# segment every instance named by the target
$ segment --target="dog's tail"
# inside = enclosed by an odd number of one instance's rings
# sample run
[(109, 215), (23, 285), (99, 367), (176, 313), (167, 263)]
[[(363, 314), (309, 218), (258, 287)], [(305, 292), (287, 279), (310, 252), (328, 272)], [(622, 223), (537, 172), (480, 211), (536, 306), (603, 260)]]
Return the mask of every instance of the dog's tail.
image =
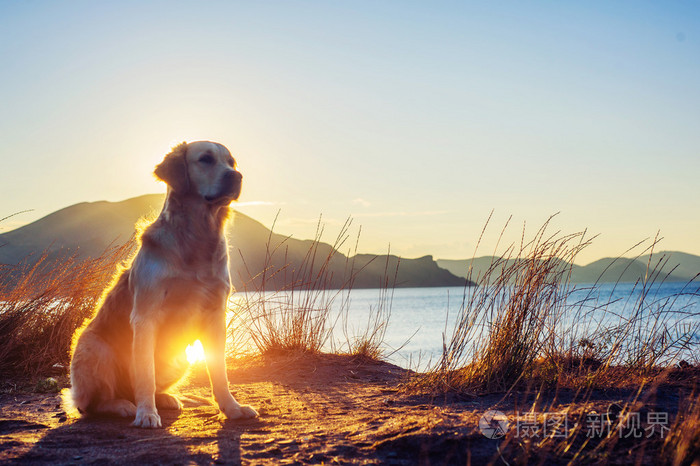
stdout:
[(68, 418), (73, 419), (79, 418), (82, 414), (74, 402), (73, 396), (71, 390), (72, 389), (65, 388), (60, 391), (61, 403), (62, 407)]

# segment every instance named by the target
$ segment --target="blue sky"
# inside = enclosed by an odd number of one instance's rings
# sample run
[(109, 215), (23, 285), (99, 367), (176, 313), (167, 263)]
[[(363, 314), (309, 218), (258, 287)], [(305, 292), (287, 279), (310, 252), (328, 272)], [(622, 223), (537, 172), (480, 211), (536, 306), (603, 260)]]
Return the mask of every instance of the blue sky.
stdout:
[(392, 251), (410, 257), (430, 254), (442, 258), (469, 258), (488, 213), (495, 208), (494, 229), (483, 244), (485, 255), (507, 217), (514, 215), (513, 239), (524, 221), (533, 229), (553, 213), (560, 212), (554, 227), (568, 233), (585, 229), (599, 236), (580, 261), (618, 254), (661, 229), (662, 247), (699, 254), (700, 211), (700, 5), (690, 2), (50, 2), (0, 2), (0, 157), (0, 217), (33, 208), (0, 224), (5, 231), (73, 203), (106, 199), (113, 201), (165, 190), (150, 173), (171, 145), (183, 140), (209, 139), (223, 142), (236, 155), (246, 180), (239, 210), (270, 226), (279, 209), (278, 231), (310, 238), (321, 213), (331, 236), (348, 215), (362, 231), (359, 250), (382, 253), (390, 242)]

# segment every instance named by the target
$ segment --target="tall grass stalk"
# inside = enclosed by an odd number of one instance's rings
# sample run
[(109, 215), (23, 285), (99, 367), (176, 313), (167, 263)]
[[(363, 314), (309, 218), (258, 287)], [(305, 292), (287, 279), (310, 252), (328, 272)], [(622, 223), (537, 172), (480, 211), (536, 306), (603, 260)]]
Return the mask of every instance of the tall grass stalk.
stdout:
[[(295, 262), (289, 257), (290, 252), (285, 240), (277, 244), (272, 244), (272, 228), (266, 247), (266, 260), (262, 272), (250, 275), (249, 284), (241, 294), (238, 309), (238, 314), (247, 316), (249, 335), (255, 347), (262, 353), (285, 351), (317, 352), (329, 348), (334, 351), (338, 344), (332, 336), (340, 318), (347, 315), (350, 302), (349, 296), (356, 277), (369, 263), (357, 268), (354, 259), (339, 253), (349, 239), (350, 218), (343, 224), (331, 246), (321, 242), (325, 228), (319, 219), (315, 235), (302, 259)], [(383, 340), (389, 315), (383, 308), (368, 325), (365, 334), (355, 339), (350, 351), (375, 356), (379, 354), (378, 348)], [(268, 283), (273, 279), (284, 286), (271, 292)], [(342, 277), (334, 276), (334, 270), (343, 270)]]
[[(621, 378), (639, 380), (658, 374), (661, 369), (680, 362), (684, 358), (696, 358), (698, 347), (697, 335), (700, 331), (700, 310), (694, 307), (692, 300), (682, 301), (696, 295), (699, 287), (691, 281), (686, 283), (681, 290), (671, 295), (661, 295), (662, 287), (674, 271), (668, 269), (668, 257), (662, 256), (654, 263), (650, 262), (659, 240), (658, 235), (651, 243), (635, 256), (635, 260), (646, 260), (646, 273), (633, 284), (633, 290), (621, 302), (613, 297), (620, 282), (615, 283), (608, 298), (596, 296), (597, 283), (590, 287), (584, 297), (568, 307), (567, 326), (563, 326), (556, 332), (557, 347), (567, 349), (564, 359), (560, 348), (558, 360), (556, 354), (548, 355), (550, 361), (588, 361), (586, 380), (589, 385), (614, 384)], [(559, 367), (560, 372), (567, 368)], [(613, 266), (618, 259), (608, 266)], [(613, 308), (622, 309), (616, 312)]]
[(378, 298), (376, 306), (369, 309), (365, 326), (361, 329), (351, 329), (349, 325), (349, 302), (345, 308), (345, 312), (341, 312), (343, 323), (343, 331), (348, 349), (350, 354), (360, 358), (377, 360), (386, 357), (385, 350), (385, 337), (391, 317), (393, 298), (400, 262), (398, 260), (392, 275), (389, 269), (390, 253), (389, 248), (386, 258), (383, 279), (380, 285)]

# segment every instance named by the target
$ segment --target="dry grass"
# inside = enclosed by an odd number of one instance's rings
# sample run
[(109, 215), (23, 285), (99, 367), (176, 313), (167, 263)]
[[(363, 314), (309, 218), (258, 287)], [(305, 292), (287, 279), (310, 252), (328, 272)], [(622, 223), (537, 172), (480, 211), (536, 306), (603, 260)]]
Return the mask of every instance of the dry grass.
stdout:
[(684, 404), (664, 443), (661, 453), (660, 458), (663, 458), (665, 463), (675, 466), (690, 465), (697, 465), (700, 461), (700, 417), (700, 394), (696, 395), (687, 400), (684, 400)]
[[(597, 284), (587, 288), (576, 288), (569, 283), (573, 261), (590, 242), (583, 233), (568, 235), (548, 234), (551, 218), (528, 240), (524, 228), (520, 244), (507, 247), (481, 276), (473, 277), (470, 270), (469, 279), (477, 283), (476, 289), (465, 290), (463, 306), (450, 335), (444, 341), (442, 358), (407, 388), (433, 391), (494, 392), (506, 391), (516, 387), (532, 387), (534, 383), (549, 387), (600, 387), (643, 382), (659, 373), (661, 368), (677, 363), (684, 357), (697, 358), (699, 344), (692, 339), (699, 333), (698, 310), (679, 302), (697, 287), (688, 287), (670, 297), (658, 294), (660, 286), (671, 273), (663, 271), (667, 260), (662, 259), (656, 264), (648, 263), (646, 276), (634, 285), (634, 291), (619, 313), (613, 313), (610, 300), (596, 296)], [(648, 254), (650, 259), (658, 238), (637, 257)]]
[[(343, 226), (332, 248), (324, 254), (320, 250), (323, 228), (319, 221), (315, 237), (298, 268), (292, 268), (287, 258), (289, 250), (284, 243), (271, 245), (272, 229), (267, 244), (266, 263), (262, 271), (258, 287), (252, 290), (246, 290), (242, 311), (250, 317), (250, 338), (261, 353), (285, 351), (319, 352), (326, 344), (332, 334), (331, 309), (333, 302), (341, 295), (341, 290), (329, 290), (332, 277), (330, 266), (338, 250), (347, 239), (348, 222)], [(266, 292), (270, 278), (283, 276), (284, 288), (275, 292)], [(284, 253), (283, 265), (280, 269), (273, 266), (276, 254)]]
[[(350, 218), (343, 224), (329, 249), (322, 241), (324, 227), (319, 219), (315, 236), (303, 258), (293, 266), (285, 240), (278, 244), (272, 244), (272, 228), (266, 247), (266, 260), (262, 271), (249, 274), (248, 285), (236, 298), (236, 324), (230, 327), (230, 341), (240, 341), (240, 335), (247, 335), (259, 353), (296, 352), (344, 351), (356, 356), (374, 359), (381, 357), (384, 338), (389, 320), (391, 304), (388, 293), (392, 291), (397, 276), (394, 272), (393, 283), (385, 273), (382, 291), (377, 308), (371, 310), (367, 325), (359, 334), (348, 333), (347, 322), (351, 292), (356, 276), (373, 261), (366, 263), (361, 267), (357, 267), (354, 260), (359, 240), (359, 232), (356, 240), (353, 255), (344, 256), (338, 252), (349, 242)], [(344, 344), (334, 338), (334, 331), (342, 321), (346, 340)], [(341, 277), (335, 276), (333, 271), (341, 260), (344, 272)], [(284, 285), (275, 291), (270, 291), (269, 283), (281, 281)]]
[(493, 262), (483, 275), (474, 278), (469, 270), (468, 279), (477, 282), (477, 287), (465, 291), (463, 305), (449, 339), (444, 341), (442, 358), (426, 373), (418, 378), (416, 386), (440, 391), (483, 391), (487, 392), (507, 390), (533, 373), (537, 359), (553, 352), (556, 347), (556, 329), (564, 317), (569, 290), (568, 279), (575, 256), (587, 245), (583, 234), (559, 236), (546, 234), (549, 221), (539, 229), (531, 240), (526, 241), (524, 232), (519, 247), (511, 246)]
[(559, 414), (561, 422), (549, 433), (541, 432), (537, 435), (525, 436), (519, 428), (511, 428), (501, 442), (501, 457), (514, 460), (512, 464), (556, 464), (569, 465), (592, 464), (642, 464), (695, 465), (700, 451), (700, 398), (696, 395), (683, 399), (675, 417), (654, 402), (659, 392), (667, 389), (659, 379), (649, 387), (642, 386), (626, 401), (612, 403), (602, 409), (590, 400), (590, 391), (582, 390), (577, 401), (572, 402), (562, 409), (553, 402), (544, 407), (535, 400), (529, 411), (519, 413), (511, 419), (511, 423), (535, 421), (536, 425), (543, 426), (549, 413)]
[(129, 255), (131, 247), (131, 243), (118, 248), (112, 248), (96, 259), (78, 260), (75, 255), (64, 257), (52, 257), (45, 251), (37, 260), (16, 265), (0, 265), (0, 374), (2, 379), (12, 376), (32, 377), (49, 372), (64, 372), (68, 364), (70, 347), (73, 334), (86, 318), (92, 316), (98, 301), (118, 264)]
[(388, 250), (384, 270), (384, 275), (379, 290), (379, 296), (375, 307), (369, 309), (366, 325), (361, 329), (350, 329), (348, 322), (348, 310), (349, 306), (345, 306), (346, 312), (342, 313), (343, 329), (348, 352), (357, 358), (362, 359), (377, 360), (386, 358), (384, 341), (390, 320), (394, 293), (400, 262), (398, 262), (392, 276), (389, 266), (390, 252)]

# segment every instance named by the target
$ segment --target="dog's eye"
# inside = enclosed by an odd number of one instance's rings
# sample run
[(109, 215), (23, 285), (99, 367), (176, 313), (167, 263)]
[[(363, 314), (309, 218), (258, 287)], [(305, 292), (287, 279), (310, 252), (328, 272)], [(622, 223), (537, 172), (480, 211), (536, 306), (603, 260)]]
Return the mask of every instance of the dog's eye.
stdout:
[(234, 168), (235, 168), (236, 164), (234, 159), (233, 158), (229, 158), (231, 159), (228, 159), (228, 165)]
[(214, 157), (210, 154), (206, 154), (199, 158), (199, 162), (207, 165), (211, 165), (215, 163)]

